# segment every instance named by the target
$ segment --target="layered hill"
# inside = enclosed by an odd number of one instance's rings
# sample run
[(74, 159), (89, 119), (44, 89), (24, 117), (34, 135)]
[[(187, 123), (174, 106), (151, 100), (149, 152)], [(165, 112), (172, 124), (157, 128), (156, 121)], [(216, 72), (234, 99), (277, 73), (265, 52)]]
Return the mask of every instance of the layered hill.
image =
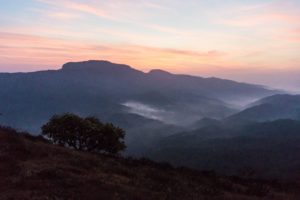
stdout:
[(175, 168), (165, 163), (156, 163), (152, 161), (144, 159), (136, 160), (104, 155), (96, 155), (80, 152), (49, 144), (44, 139), (18, 133), (11, 129), (1, 128), (0, 133), (0, 199), (4, 200), (13, 199), (21, 199), (25, 200), (40, 199), (85, 199), (89, 200), (96, 199), (128, 200), (135, 199), (155, 200), (164, 199), (178, 199), (182, 200), (186, 199), (190, 200), (197, 199), (218, 199), (227, 200), (269, 199), (276, 200), (289, 199), (293, 200), (299, 199), (298, 183), (291, 184), (235, 177), (230, 177), (217, 175), (212, 172), (203, 172), (182, 168)]
[(168, 161), (178, 165), (183, 165), (199, 169), (210, 169), (229, 174), (242, 174), (246, 171), (251, 172), (251, 174), (259, 177), (288, 178), (300, 178), (300, 172), (299, 152), (300, 142), (300, 95), (279, 94), (263, 98), (249, 105), (246, 109), (226, 118), (219, 120), (207, 118), (200, 120), (193, 124), (193, 130), (186, 130), (176, 134), (162, 138), (153, 149), (149, 151), (147, 155), (154, 159)]
[(274, 95), (264, 98), (253, 103), (246, 109), (232, 116), (228, 117), (228, 120), (237, 121), (268, 121), (280, 119), (300, 119), (300, 95), (278, 94), (280, 95)]
[(182, 125), (191, 123), (204, 117), (221, 118), (231, 115), (236, 111), (229, 106), (232, 99), (237, 100), (256, 99), (276, 93), (277, 91), (269, 90), (261, 86), (242, 83), (215, 78), (206, 78), (184, 75), (178, 75), (159, 70), (153, 70), (147, 73), (134, 69), (126, 65), (116, 64), (105, 61), (87, 61), (75, 63), (67, 63), (61, 69), (28, 73), (0, 73), (0, 85), (6, 87), (0, 87), (1, 113), (0, 123), (38, 133), (40, 126), (54, 114), (66, 112), (72, 112), (83, 115), (95, 115), (104, 120), (117, 113), (134, 113), (149, 119), (153, 119), (170, 124)]

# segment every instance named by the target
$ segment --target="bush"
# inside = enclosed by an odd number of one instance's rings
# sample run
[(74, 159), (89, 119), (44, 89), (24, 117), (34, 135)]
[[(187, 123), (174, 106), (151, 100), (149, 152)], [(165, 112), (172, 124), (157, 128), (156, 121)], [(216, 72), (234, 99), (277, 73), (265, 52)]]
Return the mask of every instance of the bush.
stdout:
[(103, 124), (98, 118), (92, 117), (82, 118), (74, 114), (68, 113), (61, 115), (55, 115), (50, 119), (48, 123), (42, 126), (42, 134), (51, 140), (54, 144), (58, 144), (64, 146), (73, 148), (77, 150), (84, 151), (100, 153), (105, 152), (115, 154), (125, 149), (124, 139), (125, 135), (125, 131), (124, 130), (109, 123)]

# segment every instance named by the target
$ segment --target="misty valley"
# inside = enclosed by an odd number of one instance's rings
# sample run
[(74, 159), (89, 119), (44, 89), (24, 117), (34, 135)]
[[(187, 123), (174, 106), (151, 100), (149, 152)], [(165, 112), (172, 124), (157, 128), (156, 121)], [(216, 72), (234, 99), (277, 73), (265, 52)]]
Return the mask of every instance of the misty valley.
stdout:
[(111, 63), (107, 61), (86, 61), (65, 64), (62, 69), (24, 73), (0, 73), (0, 80), (0, 94), (1, 103), (0, 112), (0, 124), (38, 135), (42, 132), (40, 128), (55, 114), (72, 113), (85, 117), (94, 116), (106, 122), (110, 122), (122, 128), (126, 131), (125, 141), (127, 148), (123, 154), (137, 158), (145, 157), (158, 161), (168, 162), (175, 166), (183, 166), (201, 170), (212, 170), (218, 173), (256, 178), (272, 178), (287, 179), (300, 178), (300, 95), (293, 95), (281, 90), (271, 89), (260, 85), (256, 85), (215, 78), (203, 78), (189, 75), (173, 74), (160, 70), (153, 70), (147, 73), (142, 72), (125, 65)]

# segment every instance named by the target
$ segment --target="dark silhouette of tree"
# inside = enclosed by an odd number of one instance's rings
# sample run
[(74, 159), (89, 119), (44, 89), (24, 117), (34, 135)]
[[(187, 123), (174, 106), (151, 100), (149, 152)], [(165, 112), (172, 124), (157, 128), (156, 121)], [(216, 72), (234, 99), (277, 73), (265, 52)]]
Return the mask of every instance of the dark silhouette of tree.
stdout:
[(126, 148), (124, 142), (125, 132), (122, 128), (117, 127), (110, 123), (103, 123), (95, 117), (82, 118), (74, 114), (68, 113), (61, 115), (54, 115), (49, 121), (49, 122), (42, 126), (42, 134), (50, 139), (54, 144), (58, 144), (64, 146), (73, 148), (77, 150), (84, 151), (99, 153), (105, 152), (107, 153), (116, 154)]

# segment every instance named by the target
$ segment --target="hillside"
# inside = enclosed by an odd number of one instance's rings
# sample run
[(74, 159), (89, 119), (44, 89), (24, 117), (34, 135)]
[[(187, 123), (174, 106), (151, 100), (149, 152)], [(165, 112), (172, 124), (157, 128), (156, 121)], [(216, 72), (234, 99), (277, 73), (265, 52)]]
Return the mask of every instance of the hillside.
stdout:
[(221, 122), (202, 127), (193, 131), (185, 132), (166, 137), (160, 141), (157, 146), (147, 153), (152, 159), (171, 162), (176, 165), (182, 165), (198, 169), (216, 170), (217, 172), (229, 174), (242, 175), (243, 173), (251, 171), (251, 177), (257, 177), (287, 179), (300, 179), (300, 121), (290, 120), (275, 120), (277, 121), (245, 124), (247, 125), (230, 124), (227, 122)]
[(267, 121), (281, 119), (300, 119), (300, 95), (278, 94), (280, 95), (273, 95), (262, 99), (253, 103), (246, 109), (227, 118), (227, 120), (232, 121)]
[(277, 182), (221, 176), (215, 174), (211, 172), (202, 172), (191, 170), (184, 168), (174, 168), (168, 164), (157, 163), (143, 159), (139, 160), (127, 159), (102, 155), (94, 155), (86, 153), (82, 153), (49, 144), (43, 139), (17, 133), (12, 130), (0, 128), (0, 199), (4, 200), (9, 199), (84, 199), (150, 199), (190, 199), (220, 199), (224, 200), (229, 199), (233, 200), (264, 199), (280, 200), (285, 199), (299, 199), (298, 185), (285, 183), (281, 184)]

